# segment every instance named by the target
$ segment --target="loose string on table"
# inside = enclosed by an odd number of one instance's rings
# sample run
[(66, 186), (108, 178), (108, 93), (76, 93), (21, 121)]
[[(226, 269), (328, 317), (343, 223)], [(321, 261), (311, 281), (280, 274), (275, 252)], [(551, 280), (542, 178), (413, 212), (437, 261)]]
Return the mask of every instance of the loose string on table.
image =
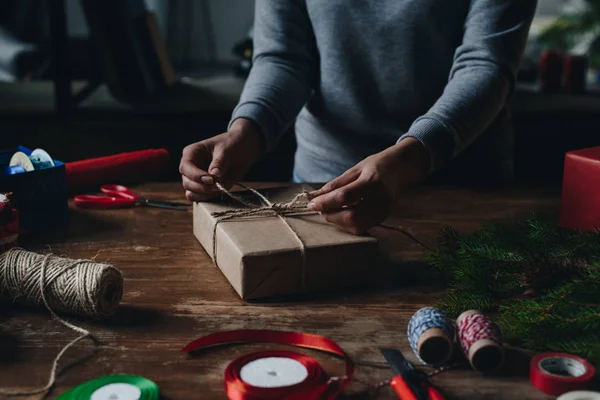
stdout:
[[(249, 202), (228, 190), (220, 183), (216, 181), (216, 187), (223, 193), (247, 207), (248, 208), (232, 209), (224, 211), (214, 212), (211, 215), (217, 219), (213, 228), (212, 243), (213, 262), (217, 265), (217, 230), (219, 223), (236, 219), (243, 219), (252, 217), (273, 216), (277, 217), (282, 221), (292, 234), (298, 244), (301, 258), (301, 269), (302, 273), (301, 282), (301, 287), (304, 291), (305, 286), (306, 254), (306, 246), (298, 234), (292, 227), (285, 217), (318, 214), (318, 211), (312, 211), (307, 208), (310, 193), (305, 190), (298, 194), (290, 201), (286, 203), (279, 202), (274, 204), (265, 196), (258, 191), (250, 187), (239, 183), (235, 184), (249, 191), (256, 196), (264, 205), (260, 206)], [(432, 251), (432, 249), (419, 240), (405, 228), (398, 226), (393, 226), (385, 224), (377, 225), (382, 228), (399, 232), (403, 234), (424, 248)]]
[(47, 384), (39, 389), (20, 391), (12, 391), (0, 389), (0, 394), (8, 396), (26, 396), (42, 394), (44, 398), (55, 384), (59, 361), (68, 349), (83, 339), (89, 338), (96, 346), (99, 342), (89, 331), (73, 324), (60, 317), (56, 312), (65, 312), (81, 316), (87, 316), (95, 318), (106, 318), (115, 311), (122, 297), (123, 283), (121, 272), (112, 266), (82, 259), (69, 259), (48, 254), (42, 255), (17, 248), (8, 251), (0, 256), (0, 293), (16, 302), (21, 302), (34, 306), (43, 305), (48, 310), (52, 317), (68, 328), (80, 334), (64, 346), (54, 359)]

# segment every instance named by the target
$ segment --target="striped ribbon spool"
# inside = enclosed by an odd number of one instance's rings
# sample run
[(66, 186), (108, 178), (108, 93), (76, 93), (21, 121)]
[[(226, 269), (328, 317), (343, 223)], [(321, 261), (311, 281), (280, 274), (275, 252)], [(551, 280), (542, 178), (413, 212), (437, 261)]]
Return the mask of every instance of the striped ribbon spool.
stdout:
[(501, 366), (504, 360), (504, 348), (502, 344), (502, 337), (500, 329), (490, 318), (475, 310), (464, 311), (457, 319), (458, 336), (461, 347), (464, 354), (474, 369), (480, 372), (487, 373), (493, 372)]
[(454, 344), (455, 330), (452, 321), (441, 311), (432, 307), (426, 307), (417, 311), (412, 317), (409, 322), (407, 331), (409, 342), (418, 359), (424, 364), (432, 366), (442, 366), (449, 362), (452, 356), (454, 349)]

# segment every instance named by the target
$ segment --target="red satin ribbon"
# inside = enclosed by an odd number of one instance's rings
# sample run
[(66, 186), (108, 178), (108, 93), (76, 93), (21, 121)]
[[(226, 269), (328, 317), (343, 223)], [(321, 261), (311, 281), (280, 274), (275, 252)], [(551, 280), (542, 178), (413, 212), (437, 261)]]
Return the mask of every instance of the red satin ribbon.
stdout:
[[(182, 351), (191, 352), (214, 346), (241, 342), (282, 344), (321, 351), (341, 356), (346, 364), (346, 373), (344, 377), (332, 378), (328, 376), (315, 359), (308, 356), (293, 352), (281, 351), (268, 351), (255, 353), (236, 359), (227, 366), (225, 373), (225, 387), (227, 395), (230, 400), (254, 400), (269, 399), (292, 400), (331, 400), (336, 398), (348, 384), (354, 372), (354, 363), (336, 343), (322, 336), (302, 333), (265, 330), (239, 330), (215, 333), (196, 340), (184, 347)], [(261, 388), (252, 386), (241, 380), (240, 371), (243, 366), (254, 360), (268, 357), (284, 357), (293, 359), (301, 363), (307, 368), (309, 375), (303, 382), (292, 386), (280, 388)]]

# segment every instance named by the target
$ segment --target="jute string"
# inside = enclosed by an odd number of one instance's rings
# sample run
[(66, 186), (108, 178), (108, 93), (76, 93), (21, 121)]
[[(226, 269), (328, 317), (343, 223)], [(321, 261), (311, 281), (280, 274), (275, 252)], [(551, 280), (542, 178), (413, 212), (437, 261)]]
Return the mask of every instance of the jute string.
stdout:
[[(258, 191), (250, 187), (239, 183), (235, 184), (249, 191), (260, 199), (265, 204), (262, 206), (258, 206), (247, 201), (243, 198), (236, 195), (217, 182), (216, 185), (219, 190), (231, 198), (246, 206), (248, 208), (232, 209), (224, 211), (214, 212), (211, 215), (216, 218), (212, 236), (212, 245), (213, 261), (217, 266), (217, 228), (219, 223), (230, 220), (266, 216), (277, 216), (284, 223), (298, 243), (301, 257), (302, 267), (301, 289), (305, 290), (306, 266), (306, 246), (298, 234), (292, 227), (286, 219), (286, 216), (296, 216), (314, 214), (318, 214), (318, 212), (308, 210), (309, 192), (305, 190), (295, 196), (290, 202), (284, 203), (274, 203)], [(403, 234), (424, 248), (431, 250), (432, 249), (419, 240), (405, 228), (398, 226), (393, 226), (381, 223), (378, 226), (382, 228), (399, 232)]]
[(301, 289), (305, 290), (306, 248), (304, 243), (298, 234), (292, 227), (286, 219), (286, 216), (314, 214), (317, 213), (307, 210), (308, 198), (308, 192), (304, 191), (295, 196), (289, 203), (273, 203), (266, 197), (258, 191), (254, 189), (239, 183), (237, 185), (246, 189), (258, 197), (264, 204), (264, 206), (258, 206), (248, 202), (241, 197), (236, 195), (229, 191), (219, 183), (216, 183), (217, 188), (233, 199), (248, 207), (243, 209), (234, 209), (218, 212), (213, 212), (211, 215), (216, 218), (212, 236), (213, 244), (213, 261), (217, 266), (217, 230), (219, 223), (229, 220), (252, 217), (269, 216), (276, 216), (282, 221), (292, 234), (298, 244), (301, 258)]
[(51, 254), (43, 255), (19, 249), (11, 249), (0, 256), (0, 292), (3, 297), (32, 306), (44, 306), (50, 313), (52, 317), (68, 328), (81, 334), (64, 346), (54, 359), (47, 384), (42, 388), (25, 391), (9, 391), (0, 389), (0, 394), (8, 396), (28, 396), (40, 394), (46, 395), (55, 383), (59, 361), (68, 349), (83, 339), (90, 338), (95, 344), (99, 343), (88, 330), (77, 326), (60, 317), (56, 312), (61, 312), (101, 319), (112, 315), (121, 301), (123, 289), (123, 279), (120, 271), (110, 265), (97, 263), (91, 260), (71, 259), (55, 256)]

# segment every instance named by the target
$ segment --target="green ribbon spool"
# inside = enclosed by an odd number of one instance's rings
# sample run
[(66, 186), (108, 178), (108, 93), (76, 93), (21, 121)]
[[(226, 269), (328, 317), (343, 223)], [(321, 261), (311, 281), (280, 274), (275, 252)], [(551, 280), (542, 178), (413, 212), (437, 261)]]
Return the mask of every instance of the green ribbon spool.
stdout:
[(154, 382), (142, 377), (129, 375), (112, 375), (94, 379), (72, 389), (60, 395), (56, 400), (160, 400), (160, 392), (159, 388)]

